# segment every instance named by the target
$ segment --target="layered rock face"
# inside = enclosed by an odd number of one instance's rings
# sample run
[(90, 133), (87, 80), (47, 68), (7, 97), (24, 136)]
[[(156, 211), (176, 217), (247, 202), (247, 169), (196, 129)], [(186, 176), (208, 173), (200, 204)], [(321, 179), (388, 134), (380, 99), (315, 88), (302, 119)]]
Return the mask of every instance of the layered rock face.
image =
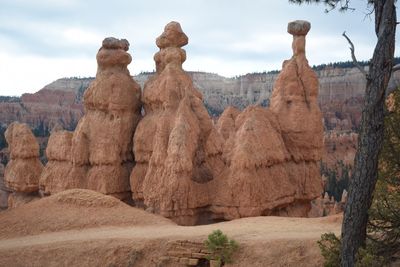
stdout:
[(6, 141), (7, 141), (10, 153), (10, 160), (5, 168), (4, 177), (5, 186), (13, 192), (13, 194), (9, 196), (8, 203), (9, 207), (16, 207), (16, 202), (28, 202), (33, 199), (39, 188), (39, 178), (43, 168), (43, 166), (39, 159), (39, 146), (28, 125), (14, 122), (7, 129), (5, 133)]
[(344, 133), (330, 132), (324, 134), (324, 143), (325, 147), (322, 158), (324, 163), (329, 167), (332, 168), (339, 162), (343, 162), (346, 165), (353, 165), (354, 158), (356, 153), (357, 147), (358, 134), (354, 133)]
[(130, 192), (129, 181), (129, 175), (133, 165), (132, 144), (133, 133), (140, 118), (141, 103), (140, 98), (140, 87), (131, 77), (127, 68), (132, 59), (128, 53), (129, 43), (125, 40), (120, 40), (113, 38), (106, 38), (103, 43), (97, 55), (98, 69), (96, 78), (90, 85), (84, 96), (85, 115), (80, 120), (74, 132), (56, 131), (50, 137), (46, 151), (49, 161), (40, 179), (41, 190), (46, 194), (52, 194), (70, 188), (84, 188), (89, 189), (123, 198)]
[(137, 205), (143, 205), (153, 212), (159, 213), (174, 220), (178, 223), (187, 225), (216, 220), (228, 220), (242, 217), (267, 215), (306, 216), (311, 207), (310, 202), (322, 193), (322, 185), (317, 162), (321, 159), (323, 131), (321, 114), (317, 105), (318, 81), (315, 74), (308, 65), (305, 55), (305, 36), (310, 27), (309, 23), (299, 21), (289, 24), (289, 32), (294, 35), (293, 49), (295, 55), (286, 62), (275, 86), (272, 106), (269, 110), (258, 106), (250, 106), (242, 112), (234, 108), (229, 108), (223, 113), (215, 128), (202, 102), (202, 96), (194, 87), (192, 80), (182, 69), (182, 64), (186, 57), (184, 50), (180, 48), (189, 41), (178, 23), (172, 22), (166, 26), (163, 34), (156, 41), (160, 51), (154, 56), (157, 72), (145, 85), (143, 95), (145, 115), (138, 125), (134, 138), (134, 155), (137, 163), (131, 174), (131, 186), (133, 199)]
[(55, 125), (59, 124), (65, 129), (74, 129), (77, 123), (83, 114), (83, 106), (81, 102), (83, 93), (87, 88), (92, 79), (72, 79), (64, 78), (56, 81), (48, 85), (34, 94), (24, 94), (19, 98), (12, 99), (8, 101), (0, 102), (0, 121), (7, 125), (15, 121), (26, 123), (40, 135), (46, 135)]

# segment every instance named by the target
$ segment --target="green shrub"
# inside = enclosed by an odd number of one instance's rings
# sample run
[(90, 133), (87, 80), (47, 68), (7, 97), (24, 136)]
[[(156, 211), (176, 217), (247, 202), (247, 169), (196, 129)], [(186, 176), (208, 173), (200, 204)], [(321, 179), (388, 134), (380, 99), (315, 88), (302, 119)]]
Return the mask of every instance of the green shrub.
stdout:
[(340, 261), (341, 242), (339, 238), (333, 233), (326, 233), (321, 236), (321, 240), (318, 241), (318, 244), (321, 251), (321, 253), (325, 260), (324, 266), (327, 267), (335, 267), (340, 266), (341, 260)]
[(386, 266), (386, 263), (383, 257), (381, 256), (376, 255), (371, 248), (371, 246), (370, 246), (365, 249), (364, 248), (360, 248), (357, 255), (356, 263), (356, 267), (371, 267), (382, 266)]
[(208, 238), (205, 242), (206, 248), (213, 254), (208, 259), (214, 259), (218, 261), (221, 266), (227, 263), (232, 263), (232, 257), (234, 253), (239, 247), (236, 241), (227, 237), (222, 231), (218, 229), (213, 231), (208, 237)]
[[(321, 236), (321, 240), (318, 241), (321, 253), (325, 260), (324, 267), (339, 267), (341, 264), (341, 241), (335, 234), (331, 233), (326, 233)], [(360, 248), (357, 254), (356, 263), (356, 267), (367, 267), (386, 266), (387, 262), (384, 257), (380, 256), (375, 253), (377, 252), (374, 242), (368, 242), (366, 248)]]

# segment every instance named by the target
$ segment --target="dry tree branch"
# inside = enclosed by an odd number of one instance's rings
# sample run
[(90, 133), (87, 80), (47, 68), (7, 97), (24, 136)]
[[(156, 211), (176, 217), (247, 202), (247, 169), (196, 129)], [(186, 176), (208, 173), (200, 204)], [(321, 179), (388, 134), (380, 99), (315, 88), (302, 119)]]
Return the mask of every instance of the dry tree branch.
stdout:
[(396, 64), (398, 65), (393, 66), (392, 71), (392, 73), (397, 71), (400, 70), (400, 64)]
[(356, 58), (355, 54), (355, 50), (354, 45), (348, 36), (347, 37), (345, 30), (342, 35), (344, 36), (350, 45), (351, 56), (354, 64), (367, 79), (368, 75), (365, 70), (359, 63)]

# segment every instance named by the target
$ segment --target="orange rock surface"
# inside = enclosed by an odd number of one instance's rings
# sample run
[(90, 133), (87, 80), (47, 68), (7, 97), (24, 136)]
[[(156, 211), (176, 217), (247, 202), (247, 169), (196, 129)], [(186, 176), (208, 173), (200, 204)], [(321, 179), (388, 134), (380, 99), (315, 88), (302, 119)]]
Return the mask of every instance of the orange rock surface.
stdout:
[(178, 22), (170, 22), (156, 42), (160, 50), (154, 56), (157, 73), (145, 85), (143, 93), (145, 116), (140, 122), (135, 133), (133, 145), (136, 163), (131, 175), (131, 186), (133, 198), (137, 206), (146, 206), (148, 210), (170, 218), (178, 223), (187, 225), (223, 219), (228, 220), (243, 217), (265, 215), (306, 216), (311, 207), (310, 202), (322, 193), (322, 185), (318, 166), (323, 146), (323, 131), (321, 114), (317, 104), (318, 82), (316, 75), (308, 65), (305, 55), (305, 36), (310, 28), (309, 22), (297, 21), (289, 24), (288, 31), (294, 35), (293, 47), (294, 57), (284, 63), (284, 67), (276, 82), (270, 110), (255, 105), (249, 107), (241, 113), (233, 108), (229, 108), (223, 113), (215, 128), (202, 102), (202, 96), (194, 87), (191, 78), (182, 70), (182, 64), (186, 58), (186, 53), (181, 47), (187, 43), (187, 38)]
[[(96, 77), (84, 95), (85, 114), (74, 132), (53, 130), (46, 152), (49, 161), (40, 177), (40, 189), (45, 194), (52, 194), (72, 188), (85, 188), (124, 199), (128, 193), (136, 205), (171, 219), (179, 224), (189, 225), (261, 215), (298, 216), (306, 217), (311, 209), (311, 201), (322, 193), (322, 183), (318, 164), (322, 157), (323, 143), (322, 116), (317, 104), (318, 90), (318, 78), (309, 66), (305, 54), (305, 37), (311, 25), (304, 21), (295, 21), (288, 24), (288, 32), (293, 35), (293, 57), (283, 63), (283, 68), (276, 81), (269, 109), (258, 106), (250, 106), (242, 112), (234, 108), (227, 108), (215, 126), (204, 105), (202, 95), (195, 87), (191, 78), (181, 67), (186, 58), (186, 52), (182, 47), (188, 43), (188, 38), (177, 21), (167, 24), (162, 34), (157, 38), (156, 43), (160, 50), (155, 54), (156, 74), (145, 83), (142, 96), (138, 85), (131, 77), (126, 66), (132, 61), (128, 52), (129, 42), (107, 37), (97, 55), (98, 69)], [(24, 142), (11, 145), (11, 158), (18, 154), (20, 158), (34, 157), (33, 148), (18, 146)], [(144, 117), (141, 119), (142, 100)]]
[(28, 125), (14, 122), (6, 130), (5, 135), (10, 153), (10, 160), (5, 168), (4, 179), (6, 187), (17, 192), (26, 192), (26, 193), (38, 191), (39, 183), (39, 178), (43, 168), (43, 166), (39, 159), (39, 145)]
[(136, 163), (131, 175), (131, 187), (134, 199), (137, 205), (143, 204), (155, 212), (174, 219), (182, 224), (192, 224), (196, 222), (199, 209), (210, 204), (208, 182), (222, 171), (223, 163), (220, 157), (222, 150), (222, 139), (217, 135), (207, 111), (202, 102), (202, 95), (194, 88), (192, 80), (182, 69), (182, 64), (186, 58), (185, 50), (179, 48), (187, 43), (188, 39), (177, 22), (171, 22), (166, 26), (163, 34), (158, 38), (156, 43), (161, 50), (154, 55), (157, 71), (156, 75), (145, 84), (143, 92), (143, 99), (145, 115), (138, 125), (134, 138), (133, 145)]
[(98, 69), (96, 78), (90, 85), (84, 96), (85, 115), (81, 118), (75, 131), (71, 133), (63, 131), (52, 133), (46, 152), (49, 161), (40, 179), (41, 189), (47, 194), (51, 194), (71, 188), (88, 188), (106, 194), (111, 194), (121, 198), (130, 192), (129, 177), (133, 165), (132, 144), (133, 133), (140, 118), (141, 103), (140, 98), (140, 87), (131, 77), (127, 67), (133, 58), (127, 53), (129, 46), (129, 41), (106, 37), (97, 55)]

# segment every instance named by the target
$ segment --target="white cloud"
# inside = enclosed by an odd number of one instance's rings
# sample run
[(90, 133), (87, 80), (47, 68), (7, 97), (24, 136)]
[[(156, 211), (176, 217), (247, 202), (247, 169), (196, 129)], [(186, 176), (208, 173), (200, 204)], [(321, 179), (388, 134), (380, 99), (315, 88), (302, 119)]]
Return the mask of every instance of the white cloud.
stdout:
[(229, 49), (236, 52), (247, 51), (263, 53), (277, 52), (275, 51), (281, 52), (284, 50), (290, 49), (291, 45), (292, 38), (289, 34), (285, 33), (270, 33), (272, 34), (260, 33), (253, 33), (247, 40), (241, 40), (230, 45), (229, 44)]
[(98, 46), (104, 38), (103, 36), (92, 31), (87, 30), (78, 28), (67, 28), (63, 30), (62, 35), (64, 39), (64, 41), (70, 44), (77, 45), (89, 45)]
[(68, 8), (77, 7), (79, 3), (79, 0), (37, 0), (33, 1), (29, 0), (2, 0), (6, 3), (10, 3), (14, 5), (17, 5), (26, 7), (30, 7), (43, 8), (43, 7), (48, 8)]
[(83, 77), (94, 76), (96, 72), (96, 60), (64, 58), (54, 58), (50, 59), (45, 57), (31, 56), (14, 57), (0, 52), (0, 95), (20, 95), (23, 93), (32, 93), (37, 91), (44, 87), (47, 84), (59, 78), (75, 76), (79, 75)]
[(275, 1), (255, 0), (250, 3), (239, 0), (213, 0), (190, 1), (174, 0), (166, 1), (154, 0), (138, 1), (116, 0), (112, 1), (78, 0), (0, 0), (0, 95), (18, 94), (37, 91), (46, 84), (58, 78), (68, 76), (94, 76), (96, 69), (95, 56), (103, 38), (111, 36), (130, 40), (133, 61), (129, 68), (132, 74), (154, 70), (153, 54), (159, 49), (155, 46), (155, 39), (162, 31), (165, 24), (172, 20), (180, 21), (190, 40), (187, 49), (187, 60), (184, 65), (185, 70), (199, 70), (213, 72), (228, 76), (233, 76), (250, 72), (280, 69), (283, 60), (291, 56), (291, 36), (286, 33), (286, 22), (296, 19), (306, 19), (311, 21), (312, 28), (307, 38), (307, 54), (311, 65), (350, 59), (348, 44), (340, 34), (346, 29), (355, 44), (357, 57), (362, 61), (371, 57), (375, 39), (373, 32), (373, 23), (364, 20), (365, 1), (352, 1), (358, 11), (341, 14), (335, 11), (325, 15), (323, 5), (291, 5), (286, 1)]

